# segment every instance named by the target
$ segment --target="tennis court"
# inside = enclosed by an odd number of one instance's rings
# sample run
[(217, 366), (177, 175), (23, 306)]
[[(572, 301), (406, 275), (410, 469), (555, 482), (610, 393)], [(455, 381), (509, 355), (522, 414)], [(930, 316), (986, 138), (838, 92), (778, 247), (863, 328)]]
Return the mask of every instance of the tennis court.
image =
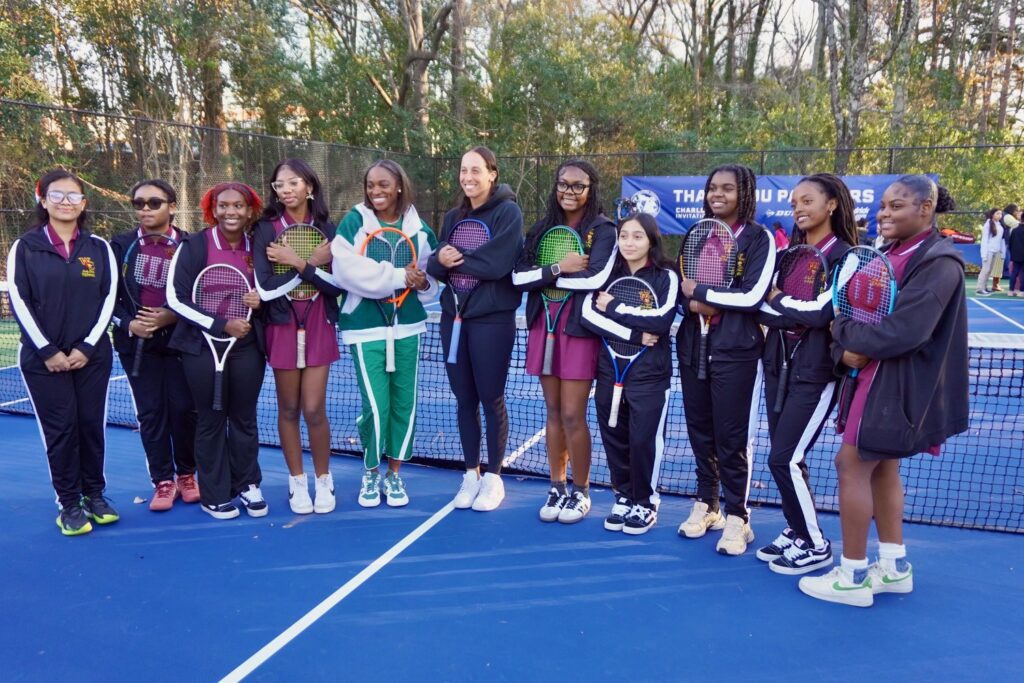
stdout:
[[(866, 678), (1004, 680), (1018, 676), (1023, 640), (1024, 562), (1024, 470), (1021, 466), (1024, 300), (993, 297), (971, 301), (972, 426), (950, 443), (941, 458), (914, 457), (906, 468), (908, 520), (907, 543), (919, 577), (913, 595), (879, 595), (872, 610), (853, 610), (800, 596), (794, 579), (769, 573), (751, 553), (732, 559), (715, 554), (713, 538), (685, 542), (674, 531), (687, 512), (694, 482), (677, 386), (673, 394), (662, 488), (664, 495), (658, 526), (640, 538), (605, 532), (600, 522), (612, 499), (609, 490), (595, 490), (592, 516), (572, 527), (542, 524), (535, 515), (546, 489), (544, 471), (542, 399), (535, 381), (522, 375), (525, 332), (517, 345), (508, 392), (511, 425), (506, 502), (494, 513), (453, 510), (447, 505), (459, 484), (458, 469), (420, 465), (403, 468), (412, 501), (407, 508), (363, 510), (355, 503), (361, 464), (353, 457), (335, 457), (332, 466), (340, 498), (335, 514), (298, 517), (288, 512), (286, 472), (279, 449), (261, 450), (265, 494), (273, 510), (267, 518), (216, 522), (183, 504), (160, 516), (133, 501), (151, 493), (126, 381), (116, 365), (111, 385), (110, 423), (108, 450), (108, 491), (123, 521), (76, 540), (57, 534), (45, 458), (34, 419), (0, 415), (5, 444), (0, 460), (7, 476), (0, 507), (8, 527), (0, 540), (0, 577), (5, 587), (0, 654), (5, 680), (127, 680), (235, 680), (251, 670), (250, 680), (355, 679), (378, 676), (402, 680), (532, 680), (553, 675), (595, 680), (792, 679), (796, 674), (841, 681)], [(460, 454), (436, 327), (429, 325), (421, 377), (416, 454), (429, 465), (457, 464)], [(348, 358), (334, 365), (329, 396), (334, 449), (359, 450), (353, 424), (359, 401)], [(753, 528), (760, 542), (772, 539), (784, 523), (765, 464), (766, 436), (756, 442)], [(810, 456), (819, 507), (835, 509), (834, 438), (828, 434)], [(31, 410), (15, 366), (0, 370), (0, 408), (19, 412)], [(272, 381), (261, 395), (261, 438), (270, 444), (275, 438)], [(595, 428), (595, 482), (608, 480)], [(828, 513), (822, 519), (827, 535), (839, 539), (838, 518)]]

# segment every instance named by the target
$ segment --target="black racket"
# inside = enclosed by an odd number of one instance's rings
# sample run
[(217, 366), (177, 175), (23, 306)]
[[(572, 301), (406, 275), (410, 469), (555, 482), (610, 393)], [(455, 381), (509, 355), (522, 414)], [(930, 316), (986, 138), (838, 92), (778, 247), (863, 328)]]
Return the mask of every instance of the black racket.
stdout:
[[(814, 301), (827, 291), (829, 286), (827, 261), (821, 251), (812, 245), (802, 244), (788, 248), (780, 255), (776, 272), (775, 286), (787, 297), (806, 302)], [(773, 411), (779, 414), (782, 410), (785, 400), (790, 366), (800, 346), (808, 335), (808, 328), (802, 328), (778, 331), (782, 342), (782, 361), (778, 378), (778, 386)]]
[[(179, 245), (178, 241), (162, 233), (144, 235), (134, 240), (125, 253), (122, 264), (122, 280), (125, 292), (133, 305), (135, 314), (144, 309), (157, 309), (166, 306), (166, 293), (167, 277), (174, 254)], [(139, 377), (147, 339), (137, 336), (130, 373), (131, 377)]]

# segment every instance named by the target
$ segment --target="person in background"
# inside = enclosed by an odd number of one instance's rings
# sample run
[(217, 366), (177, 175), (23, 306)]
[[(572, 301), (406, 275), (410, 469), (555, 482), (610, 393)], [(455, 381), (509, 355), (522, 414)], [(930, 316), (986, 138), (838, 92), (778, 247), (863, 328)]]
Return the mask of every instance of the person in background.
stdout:
[[(1004, 229), (1002, 221), (1003, 212), (997, 208), (992, 208), (986, 214), (986, 220), (981, 229), (981, 243), (980, 252), (982, 260), (982, 265), (977, 281), (976, 294), (982, 296), (990, 296), (994, 291), (987, 288), (989, 277), (1002, 269), (1003, 254), (1005, 250)], [(995, 270), (997, 265), (999, 270)]]
[(790, 238), (786, 233), (783, 226), (778, 220), (772, 223), (772, 231), (777, 251), (781, 251), (787, 249), (790, 244)]
[(872, 246), (873, 240), (868, 233), (867, 224), (867, 219), (862, 217), (856, 221), (856, 227), (858, 240), (858, 244), (864, 246)]
[(1007, 248), (1010, 263), (1009, 268), (1009, 290), (1008, 295), (1015, 297), (1024, 296), (1024, 228), (1019, 224), (1020, 213), (1019, 209), (1013, 214), (1018, 223), (1006, 234)]
[(1020, 225), (1021, 212), (1019, 206), (1013, 203), (1004, 206), (1002, 219), (1003, 229), (1003, 250), (999, 257), (994, 263), (992, 276), (993, 280), (992, 292), (999, 292), (1003, 291), (999, 284), (1002, 275), (1004, 271), (1005, 259), (1008, 249), (1008, 239), (1012, 230)]

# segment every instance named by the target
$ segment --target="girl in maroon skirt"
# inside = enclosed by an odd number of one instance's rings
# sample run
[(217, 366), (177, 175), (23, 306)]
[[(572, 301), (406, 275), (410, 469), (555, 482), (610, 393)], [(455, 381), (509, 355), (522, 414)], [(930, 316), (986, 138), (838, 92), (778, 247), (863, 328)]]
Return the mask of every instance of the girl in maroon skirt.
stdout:
[[(558, 166), (548, 200), (546, 215), (529, 229), (523, 253), (513, 273), (513, 282), (519, 289), (529, 292), (526, 314), (529, 329), (526, 368), (528, 374), (540, 377), (546, 405), (546, 441), (551, 477), (551, 488), (539, 514), (542, 521), (572, 523), (582, 520), (590, 510), (589, 481), (591, 461), (591, 437), (586, 418), (586, 410), (596, 370), (600, 347), (599, 339), (581, 325), (581, 308), (586, 294), (605, 285), (613, 267), (617, 236), (614, 223), (604, 215), (600, 200), (599, 174), (592, 165), (582, 160), (569, 160)], [(578, 232), (584, 247), (584, 255), (570, 254), (559, 263), (541, 267), (535, 265), (538, 241), (549, 228), (561, 225), (570, 227)], [(547, 327), (541, 290), (546, 287), (558, 287), (572, 292), (557, 321), (555, 331), (556, 338), (551, 375), (542, 374)], [(572, 464), (573, 488), (571, 494), (567, 489), (567, 464), (570, 460)], [(551, 303), (551, 316), (556, 314), (559, 304)]]
[[(307, 261), (298, 257), (292, 247), (274, 242), (286, 228), (299, 222), (317, 226), (328, 237), (333, 236), (334, 228), (329, 222), (326, 199), (319, 180), (307, 163), (299, 159), (288, 159), (278, 164), (271, 175), (266, 209), (254, 230), (254, 261), (257, 288), (263, 301), (267, 302), (266, 346), (269, 364), (274, 371), (278, 409), (278, 427), (282, 448), (289, 471), (289, 505), (295, 514), (326, 513), (335, 509), (334, 483), (329, 469), (330, 434), (326, 411), (326, 390), (330, 365), (340, 357), (336, 331), (339, 289), (325, 266), (331, 262), (330, 243), (326, 239)], [(299, 417), (301, 413), (306, 422), (315, 473), (315, 501), (309, 497), (307, 476), (304, 471)], [(312, 283), (321, 294), (310, 302), (290, 302), (285, 295), (301, 281)], [(306, 338), (306, 368), (297, 368), (297, 316), (303, 313)], [(284, 264), (291, 268), (285, 273), (275, 275), (274, 264)], [(310, 307), (303, 312), (292, 307)]]

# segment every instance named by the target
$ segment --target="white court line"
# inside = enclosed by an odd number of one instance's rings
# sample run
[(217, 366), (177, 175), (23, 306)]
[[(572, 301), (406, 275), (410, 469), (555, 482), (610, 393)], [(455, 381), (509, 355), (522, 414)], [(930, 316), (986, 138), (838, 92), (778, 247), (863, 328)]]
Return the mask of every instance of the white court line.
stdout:
[(27, 401), (30, 399), (26, 397), (21, 399), (9, 401), (8, 402), (0, 403), (0, 408), (6, 407)]
[(311, 610), (231, 672), (221, 679), (221, 683), (235, 683), (243, 679), (254, 671), (353, 592), (454, 510), (454, 502), (449, 502), (418, 527)]
[(970, 299), (970, 300), (992, 313), (1022, 330), (1024, 330), (1024, 325), (1001, 313), (995, 309), (975, 298)]

